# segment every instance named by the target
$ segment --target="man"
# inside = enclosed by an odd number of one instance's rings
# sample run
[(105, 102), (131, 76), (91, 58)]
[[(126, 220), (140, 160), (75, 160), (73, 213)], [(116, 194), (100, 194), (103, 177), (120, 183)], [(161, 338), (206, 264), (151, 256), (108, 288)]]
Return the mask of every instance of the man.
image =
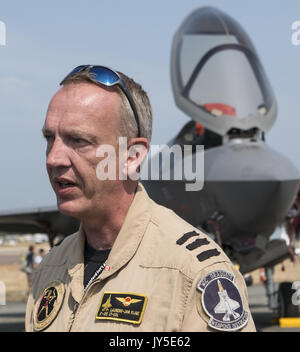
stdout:
[(26, 256), (24, 261), (24, 265), (22, 267), (22, 272), (23, 270), (26, 274), (27, 280), (27, 297), (29, 294), (32, 283), (33, 278), (34, 260), (34, 246), (32, 245), (30, 245), (28, 249), (28, 252)]
[(34, 268), (37, 269), (37, 268), (41, 262), (45, 254), (45, 252), (43, 248), (41, 248), (40, 250), (39, 248), (38, 254), (35, 256), (34, 261)]
[[(57, 197), (58, 208), (62, 213), (76, 217), (82, 221), (79, 232), (66, 238), (59, 246), (53, 248), (40, 265), (36, 273), (26, 312), (26, 331), (191, 331), (234, 330), (255, 331), (247, 300), (247, 294), (243, 279), (219, 247), (207, 236), (184, 221), (169, 210), (153, 202), (135, 176), (149, 148), (152, 121), (151, 108), (147, 95), (138, 84), (124, 75), (101, 66), (78, 66), (63, 80), (62, 87), (51, 100), (43, 130), (47, 142), (46, 161), (49, 178)], [(108, 169), (116, 171), (117, 179), (105, 179), (105, 173)], [(128, 138), (126, 148), (119, 148), (123, 141), (120, 136)], [(109, 159), (106, 170), (98, 166)], [(103, 145), (108, 153), (102, 152)]]

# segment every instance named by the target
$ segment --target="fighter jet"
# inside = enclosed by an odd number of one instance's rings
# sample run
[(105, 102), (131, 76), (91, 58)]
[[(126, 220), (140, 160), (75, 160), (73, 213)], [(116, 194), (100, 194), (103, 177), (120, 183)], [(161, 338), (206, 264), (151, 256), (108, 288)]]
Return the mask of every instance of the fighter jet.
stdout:
[[(178, 180), (174, 176), (171, 181), (144, 181), (145, 188), (155, 201), (172, 209), (179, 215), (198, 228), (204, 230), (221, 246), (244, 275), (260, 267), (266, 267), (267, 284), (266, 285), (270, 308), (278, 308), (273, 279), (273, 266), (288, 257), (294, 258), (296, 251), (295, 245), (300, 234), (289, 225), (296, 219), (290, 212), (299, 189), (300, 181), (300, 174), (292, 162), (266, 144), (266, 133), (272, 128), (277, 116), (277, 104), (276, 99), (257, 52), (248, 35), (237, 21), (222, 11), (212, 7), (200, 7), (187, 16), (174, 35), (171, 56), (171, 78), (174, 97), (177, 106), (192, 119), (182, 129), (165, 147), (180, 146), (193, 145), (192, 154), (182, 160), (175, 158), (170, 163), (171, 170), (179, 169), (177, 163), (184, 163), (189, 157), (195, 165), (198, 155), (197, 146), (204, 145), (204, 182), (202, 191), (186, 192), (187, 179)], [(287, 283), (288, 289), (279, 290), (281, 297), (282, 315), (292, 308), (293, 314), (299, 314), (299, 307), (291, 307), (291, 283)], [(273, 235), (280, 228), (284, 228), (285, 238)], [(160, 165), (162, 170), (167, 165)]]
[(231, 315), (235, 319), (239, 318), (240, 314), (234, 311), (240, 307), (240, 304), (236, 301), (230, 298), (229, 297), (227, 292), (223, 287), (220, 281), (221, 280), (217, 280), (219, 290), (218, 293), (220, 300), (220, 301), (214, 309), (214, 312), (218, 314), (223, 313), (224, 313), (224, 317), (221, 319), (224, 321), (230, 321), (230, 317)]
[(79, 220), (72, 217), (61, 214), (58, 210), (56, 206), (51, 207), (44, 207), (29, 209), (22, 209), (4, 212), (1, 212), (0, 217), (0, 231), (8, 233), (19, 233), (23, 234), (30, 233), (46, 233), (48, 236), (51, 248), (54, 244), (58, 244), (64, 237), (76, 232), (79, 227)]

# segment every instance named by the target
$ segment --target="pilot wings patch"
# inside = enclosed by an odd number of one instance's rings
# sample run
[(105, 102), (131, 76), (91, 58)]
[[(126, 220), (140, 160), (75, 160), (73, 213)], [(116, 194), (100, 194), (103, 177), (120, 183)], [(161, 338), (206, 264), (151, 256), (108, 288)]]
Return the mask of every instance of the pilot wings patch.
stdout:
[(116, 321), (134, 324), (141, 324), (147, 301), (147, 296), (135, 293), (119, 292), (104, 292), (97, 311), (96, 315), (96, 319), (103, 320), (103, 319)]
[(198, 284), (197, 289), (202, 292), (201, 302), (205, 312), (210, 318), (208, 324), (211, 328), (222, 331), (235, 331), (244, 327), (247, 323), (249, 319), (249, 313), (244, 309), (242, 299), (238, 289), (234, 282), (234, 275), (228, 272), (222, 270), (219, 270), (208, 273)]

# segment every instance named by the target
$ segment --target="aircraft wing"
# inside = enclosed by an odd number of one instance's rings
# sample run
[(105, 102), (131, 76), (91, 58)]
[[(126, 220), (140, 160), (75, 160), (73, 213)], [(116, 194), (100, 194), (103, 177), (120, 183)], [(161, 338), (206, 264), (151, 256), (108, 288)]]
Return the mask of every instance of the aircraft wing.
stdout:
[(226, 307), (223, 302), (221, 302), (214, 308), (214, 312), (217, 314), (221, 314), (226, 313)]
[(220, 295), (220, 301), (214, 309), (214, 312), (218, 314), (222, 313), (226, 313), (228, 311), (228, 307), (233, 311), (240, 307), (240, 304), (236, 301), (228, 297), (227, 292), (226, 293), (226, 298), (224, 298), (222, 299)]
[(44, 207), (4, 212), (0, 212), (0, 232), (17, 233), (46, 233), (54, 235), (62, 235), (67, 236), (77, 231), (79, 227), (79, 222), (77, 219), (61, 214), (55, 206), (51, 207)]

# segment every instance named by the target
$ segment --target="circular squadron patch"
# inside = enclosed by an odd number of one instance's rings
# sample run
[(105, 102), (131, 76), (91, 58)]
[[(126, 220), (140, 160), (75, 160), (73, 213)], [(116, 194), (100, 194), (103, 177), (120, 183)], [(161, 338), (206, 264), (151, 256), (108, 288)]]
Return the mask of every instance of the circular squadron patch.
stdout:
[(249, 313), (244, 310), (242, 299), (238, 289), (234, 282), (234, 275), (228, 272), (219, 270), (208, 273), (197, 285), (197, 289), (202, 292), (201, 302), (205, 312), (210, 318), (208, 324), (211, 328), (222, 331), (235, 331), (240, 329), (247, 324), (249, 317)]
[(36, 331), (40, 331), (44, 329), (52, 323), (61, 307), (63, 300), (65, 292), (65, 288), (64, 283), (58, 280), (50, 283), (45, 287), (41, 296), (37, 302), (35, 306), (33, 314), (34, 330)]

